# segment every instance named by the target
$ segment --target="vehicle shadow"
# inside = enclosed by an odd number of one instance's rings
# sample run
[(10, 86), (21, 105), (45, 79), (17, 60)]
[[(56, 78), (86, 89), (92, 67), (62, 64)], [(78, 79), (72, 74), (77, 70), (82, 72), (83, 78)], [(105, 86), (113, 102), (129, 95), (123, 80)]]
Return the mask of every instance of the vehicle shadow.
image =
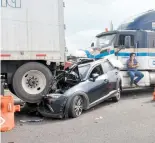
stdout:
[(116, 103), (114, 102), (113, 101), (109, 99), (109, 100), (104, 101), (101, 103), (85, 111), (83, 111), (83, 114), (88, 114), (86, 113), (92, 112), (106, 106), (111, 106), (109, 105)]
[(152, 88), (148, 88), (150, 89), (145, 89), (137, 90), (133, 91), (135, 90), (131, 91), (123, 91), (121, 96), (121, 100), (127, 100), (132, 98), (135, 99), (140, 98), (144, 98), (148, 96), (152, 96), (153, 90)]
[(142, 103), (148, 104), (146, 103), (155, 103), (155, 100), (154, 102), (152, 99), (150, 100)]

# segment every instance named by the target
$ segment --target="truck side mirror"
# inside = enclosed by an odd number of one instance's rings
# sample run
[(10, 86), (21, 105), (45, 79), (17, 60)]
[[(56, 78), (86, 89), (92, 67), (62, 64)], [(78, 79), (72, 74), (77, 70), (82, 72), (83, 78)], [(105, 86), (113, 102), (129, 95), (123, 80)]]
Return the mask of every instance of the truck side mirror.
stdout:
[(131, 36), (125, 36), (125, 48), (130, 48), (131, 46)]
[(94, 43), (95, 42), (91, 43), (91, 47), (94, 47)]

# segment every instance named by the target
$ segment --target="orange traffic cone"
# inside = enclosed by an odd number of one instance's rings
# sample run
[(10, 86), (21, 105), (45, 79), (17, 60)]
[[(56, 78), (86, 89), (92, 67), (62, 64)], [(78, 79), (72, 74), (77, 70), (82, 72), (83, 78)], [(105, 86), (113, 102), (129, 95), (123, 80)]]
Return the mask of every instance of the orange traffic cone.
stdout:
[(8, 131), (14, 128), (15, 125), (14, 120), (14, 112), (19, 111), (20, 111), (20, 105), (14, 105), (14, 101), (13, 96), (1, 96), (0, 99), (0, 103), (1, 107), (0, 112), (0, 131), (3, 132)]
[(153, 101), (155, 101), (155, 89), (154, 87), (153, 97)]

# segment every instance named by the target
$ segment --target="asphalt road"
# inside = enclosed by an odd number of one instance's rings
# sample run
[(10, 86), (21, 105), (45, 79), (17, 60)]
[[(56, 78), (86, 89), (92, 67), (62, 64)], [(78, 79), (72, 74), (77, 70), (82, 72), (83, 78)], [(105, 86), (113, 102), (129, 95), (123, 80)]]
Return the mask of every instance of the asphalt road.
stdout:
[(41, 122), (25, 123), (20, 122), (21, 119), (33, 119), (39, 117), (33, 117), (26, 115), (20, 114), (16, 115), (16, 127), (11, 131), (2, 134), (2, 143), (155, 143), (155, 102), (152, 101), (152, 91), (145, 91), (139, 92), (125, 92), (121, 98), (120, 102), (116, 103), (109, 101), (102, 103), (98, 106), (89, 110), (84, 113), (78, 118), (73, 119), (59, 120), (45, 119)]

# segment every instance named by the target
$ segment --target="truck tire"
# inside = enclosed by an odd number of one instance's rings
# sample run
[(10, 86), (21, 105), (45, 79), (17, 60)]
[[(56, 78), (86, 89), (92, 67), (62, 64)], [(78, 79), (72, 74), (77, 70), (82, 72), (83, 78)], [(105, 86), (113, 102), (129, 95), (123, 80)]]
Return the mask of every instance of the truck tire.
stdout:
[(2, 83), (1, 84), (1, 88), (0, 95), (4, 95), (4, 87)]
[(43, 95), (46, 94), (47, 90), (48, 90), (49, 86), (48, 86), (52, 79), (54, 80), (54, 79), (50, 70), (44, 65), (40, 63), (34, 62), (31, 62), (27, 63), (18, 68), (13, 78), (13, 87), (17, 97), (18, 97), (24, 101), (30, 103), (37, 103), (41, 101)]
[(12, 84), (8, 84), (8, 87), (11, 93), (15, 94), (13, 87), (13, 85)]

